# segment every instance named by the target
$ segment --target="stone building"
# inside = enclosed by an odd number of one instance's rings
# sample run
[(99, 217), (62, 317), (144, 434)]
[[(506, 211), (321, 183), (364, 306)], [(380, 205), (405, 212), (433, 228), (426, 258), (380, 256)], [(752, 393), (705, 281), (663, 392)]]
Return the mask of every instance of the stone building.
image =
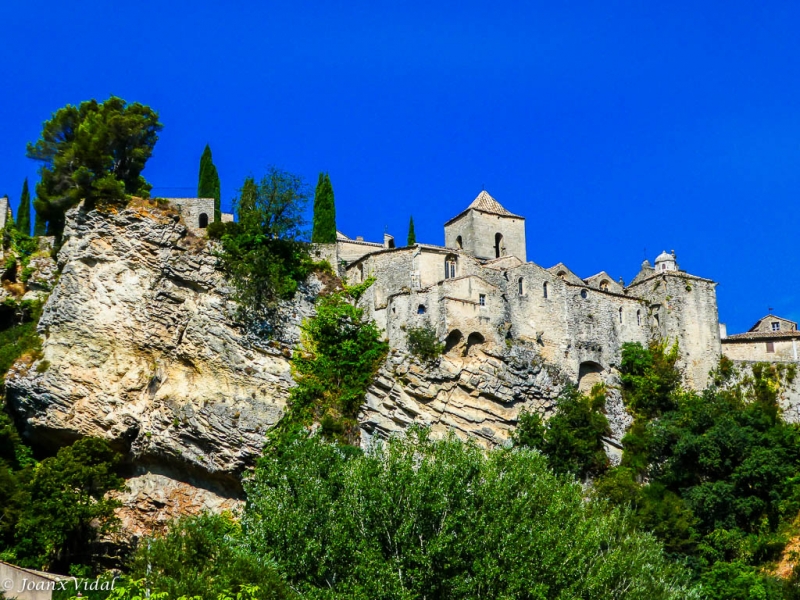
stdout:
[(747, 332), (728, 336), (724, 332), (723, 326), (722, 353), (733, 361), (759, 362), (797, 362), (799, 358), (800, 332), (797, 328), (797, 323), (770, 313), (756, 322)]
[(687, 384), (699, 389), (705, 386), (709, 371), (718, 364), (720, 345), (715, 282), (679, 270), (674, 252), (659, 254), (653, 267), (646, 260), (636, 278), (626, 287), (603, 271), (583, 280), (562, 263), (548, 269), (526, 260), (525, 219), (507, 210), (484, 190), (467, 208), (445, 224), (445, 246), (418, 244), (407, 247), (365, 242), (340, 239), (336, 253), (350, 282), (359, 282), (372, 275), (377, 279), (362, 298), (371, 316), (386, 333), (392, 347), (405, 349), (408, 327), (433, 326), (445, 344), (445, 352), (466, 355), (480, 350), (499, 351), (520, 341), (535, 344), (544, 360), (559, 367), (585, 390), (598, 381), (612, 381), (619, 365), (622, 343), (631, 342), (647, 343), (651, 338), (679, 342)]
[[(191, 229), (205, 229), (214, 219), (214, 211), (215, 198), (164, 198), (177, 207), (187, 227)], [(221, 213), (221, 222), (228, 222), (233, 221), (233, 214), (229, 213)]]
[(2, 230), (10, 220), (11, 216), (11, 212), (10, 205), (8, 197), (0, 197), (0, 230)]

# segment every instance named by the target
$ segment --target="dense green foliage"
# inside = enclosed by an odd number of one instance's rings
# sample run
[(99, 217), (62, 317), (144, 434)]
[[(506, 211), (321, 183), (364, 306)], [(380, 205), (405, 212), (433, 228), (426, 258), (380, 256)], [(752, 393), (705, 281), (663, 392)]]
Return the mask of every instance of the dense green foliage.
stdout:
[(335, 207), (334, 193), (328, 173), (320, 173), (314, 196), (312, 238), (312, 243), (335, 243), (337, 238), (336, 230)]
[(162, 126), (156, 113), (149, 107), (136, 103), (129, 104), (114, 96), (101, 103), (93, 100), (82, 103), (78, 106), (68, 105), (55, 113), (44, 123), (41, 138), (27, 147), (27, 156), (41, 162), (34, 206), (38, 214), (47, 222), (47, 234), (60, 236), (63, 229), (65, 211), (85, 199), (91, 206), (124, 201), (127, 195), (149, 195), (150, 186), (140, 174), (152, 152)]
[(199, 198), (214, 198), (215, 202), (214, 207), (214, 215), (213, 222), (221, 222), (221, 192), (220, 181), (217, 169), (213, 162), (211, 150), (207, 144), (201, 156), (200, 162), (197, 193)]
[(356, 306), (357, 300), (374, 281), (368, 280), (361, 284), (343, 289), (321, 297), (317, 301), (316, 314), (302, 325), (301, 347), (294, 353), (291, 361), (296, 387), (292, 388), (289, 402), (290, 410), (282, 425), (287, 428), (294, 424), (310, 425), (314, 421), (319, 422), (327, 435), (343, 440), (355, 441), (358, 437), (357, 411), (363, 402), (367, 389), (388, 351), (388, 346), (374, 322), (365, 320), (363, 309)]
[(668, 564), (654, 539), (628, 530), (623, 513), (584, 499), (580, 486), (550, 474), (540, 454), (523, 449), (488, 452), (453, 438), (431, 442), (424, 431), (412, 430), (406, 439), (393, 439), (364, 454), (321, 442), (320, 436), (300, 436), (279, 455), (265, 455), (247, 486), (249, 502), (242, 521), (246, 539), (253, 552), (273, 559), (292, 586), (309, 598), (385, 599), (442, 598), (686, 598), (692, 594), (680, 585), (681, 572)]
[(25, 178), (22, 189), (16, 222), (16, 228), (21, 232), (29, 236), (31, 232), (31, 202), (28, 181), (29, 179)]
[(276, 168), (271, 167), (259, 183), (248, 177), (234, 203), (239, 222), (228, 223), (209, 234), (221, 237), (220, 262), (234, 288), (241, 320), (268, 331), (279, 325), (273, 318), (278, 301), (293, 297), (300, 283), (318, 266), (310, 258), (308, 244), (301, 241), (304, 223), (303, 212), (308, 200), (307, 189), (301, 178)]
[(445, 345), (439, 339), (435, 329), (428, 324), (417, 327), (411, 327), (406, 331), (408, 348), (410, 353), (424, 361), (429, 362), (435, 361), (444, 351)]
[(36, 202), (34, 199), (34, 208), (35, 216), (33, 234), (35, 236), (43, 236), (47, 234), (47, 223), (46, 219), (36, 208)]
[(0, 330), (0, 389), (3, 389), (5, 376), (9, 369), (16, 360), (25, 354), (29, 354), (36, 358), (41, 350), (41, 340), (36, 331), (37, 322), (41, 314), (42, 306), (40, 302), (34, 301), (26, 301), (18, 302), (7, 300), (0, 307), (0, 312), (5, 328)]
[(677, 349), (655, 344), (646, 349), (636, 343), (624, 346), (622, 365), (623, 399), (637, 416), (633, 426), (622, 440), (625, 447), (622, 464), (597, 482), (596, 493), (616, 503), (634, 508), (634, 523), (660, 537), (668, 550), (689, 563), (711, 598), (800, 598), (796, 579), (785, 582), (770, 577), (763, 569), (780, 556), (800, 507), (800, 428), (781, 420), (777, 403), (777, 391), (784, 373), (773, 365), (754, 365), (751, 373), (733, 382), (732, 364), (725, 359), (713, 377), (715, 384), (700, 395), (680, 388), (676, 367)]
[(407, 241), (407, 246), (411, 246), (416, 244), (416, 237), (415, 233), (413, 216), (410, 217), (408, 232)]
[(609, 423), (604, 413), (605, 389), (601, 384), (593, 388), (589, 397), (583, 395), (573, 388), (568, 389), (558, 400), (555, 414), (544, 423), (539, 414), (524, 411), (520, 414), (518, 426), (513, 437), (516, 445), (540, 450), (547, 458), (552, 469), (558, 474), (573, 474), (583, 479), (601, 474), (607, 470), (609, 462), (604, 447), (603, 438), (610, 436)]
[(174, 523), (167, 534), (154, 537), (141, 544), (132, 561), (130, 575), (134, 580), (144, 579), (149, 588), (168, 593), (170, 598), (182, 596), (198, 596), (215, 600), (221, 595), (242, 592), (241, 583), (258, 586), (260, 600), (275, 600), (294, 597), (278, 572), (275, 564), (268, 559), (248, 551), (241, 542), (241, 525), (228, 514), (218, 515), (204, 514), (199, 516), (185, 517)]

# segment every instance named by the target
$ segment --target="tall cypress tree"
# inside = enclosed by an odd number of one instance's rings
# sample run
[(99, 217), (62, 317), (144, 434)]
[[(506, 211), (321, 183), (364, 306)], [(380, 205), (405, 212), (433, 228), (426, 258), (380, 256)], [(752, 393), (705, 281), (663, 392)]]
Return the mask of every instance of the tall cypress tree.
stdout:
[(312, 238), (312, 242), (317, 243), (336, 243), (335, 205), (334, 194), (331, 182), (328, 174), (320, 173), (315, 193)]
[(215, 202), (214, 215), (214, 221), (217, 222), (221, 221), (221, 193), (220, 181), (217, 169), (213, 163), (211, 150), (209, 145), (207, 144), (201, 156), (200, 163), (198, 183), (198, 197), (203, 198), (214, 198)]
[(29, 236), (31, 223), (30, 218), (30, 196), (29, 192), (28, 179), (26, 178), (23, 185), (18, 211), (17, 222), (17, 229)]
[(415, 230), (414, 227), (413, 214), (410, 218), (408, 234), (407, 241), (407, 246), (411, 246), (416, 244)]

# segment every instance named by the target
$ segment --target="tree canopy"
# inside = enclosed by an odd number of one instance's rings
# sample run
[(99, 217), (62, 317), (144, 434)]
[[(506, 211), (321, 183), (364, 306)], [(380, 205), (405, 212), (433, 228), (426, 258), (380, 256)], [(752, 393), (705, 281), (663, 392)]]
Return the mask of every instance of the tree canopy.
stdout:
[(59, 236), (63, 229), (65, 211), (83, 200), (91, 204), (123, 201), (129, 195), (147, 196), (151, 187), (140, 174), (151, 155), (162, 126), (155, 111), (139, 103), (130, 104), (120, 98), (112, 96), (104, 102), (86, 101), (77, 106), (69, 105), (58, 110), (44, 123), (41, 138), (27, 146), (27, 156), (40, 162), (40, 181), (36, 187), (35, 209), (47, 223), (47, 234)]
[(198, 187), (198, 198), (214, 198), (215, 202), (214, 215), (214, 222), (221, 222), (221, 192), (220, 181), (217, 169), (213, 162), (210, 146), (206, 145), (200, 160)]
[(415, 233), (413, 216), (410, 217), (409, 225), (407, 241), (407, 246), (411, 246), (416, 244), (416, 237)]
[(336, 227), (334, 194), (329, 175), (326, 173), (320, 173), (315, 192), (313, 211), (312, 243), (336, 243)]

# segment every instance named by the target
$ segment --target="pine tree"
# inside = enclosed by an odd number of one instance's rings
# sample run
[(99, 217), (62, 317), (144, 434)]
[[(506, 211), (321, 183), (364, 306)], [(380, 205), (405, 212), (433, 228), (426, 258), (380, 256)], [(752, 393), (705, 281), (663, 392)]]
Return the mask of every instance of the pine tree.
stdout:
[(18, 211), (17, 224), (17, 229), (27, 235), (30, 235), (30, 196), (29, 192), (28, 179), (26, 178), (23, 185)]
[(413, 214), (410, 218), (408, 234), (407, 243), (408, 247), (416, 244), (415, 230), (414, 227)]
[(33, 236), (45, 236), (47, 232), (47, 222), (45, 218), (40, 213), (37, 209), (34, 201), (35, 216)]
[(334, 194), (331, 182), (328, 174), (320, 173), (315, 193), (312, 236), (312, 242), (317, 243), (336, 243), (335, 205)]
[(213, 163), (211, 150), (208, 144), (207, 144), (201, 156), (200, 163), (198, 183), (198, 197), (203, 198), (214, 198), (215, 201), (214, 218), (215, 223), (221, 221), (221, 192), (220, 181), (216, 167)]

